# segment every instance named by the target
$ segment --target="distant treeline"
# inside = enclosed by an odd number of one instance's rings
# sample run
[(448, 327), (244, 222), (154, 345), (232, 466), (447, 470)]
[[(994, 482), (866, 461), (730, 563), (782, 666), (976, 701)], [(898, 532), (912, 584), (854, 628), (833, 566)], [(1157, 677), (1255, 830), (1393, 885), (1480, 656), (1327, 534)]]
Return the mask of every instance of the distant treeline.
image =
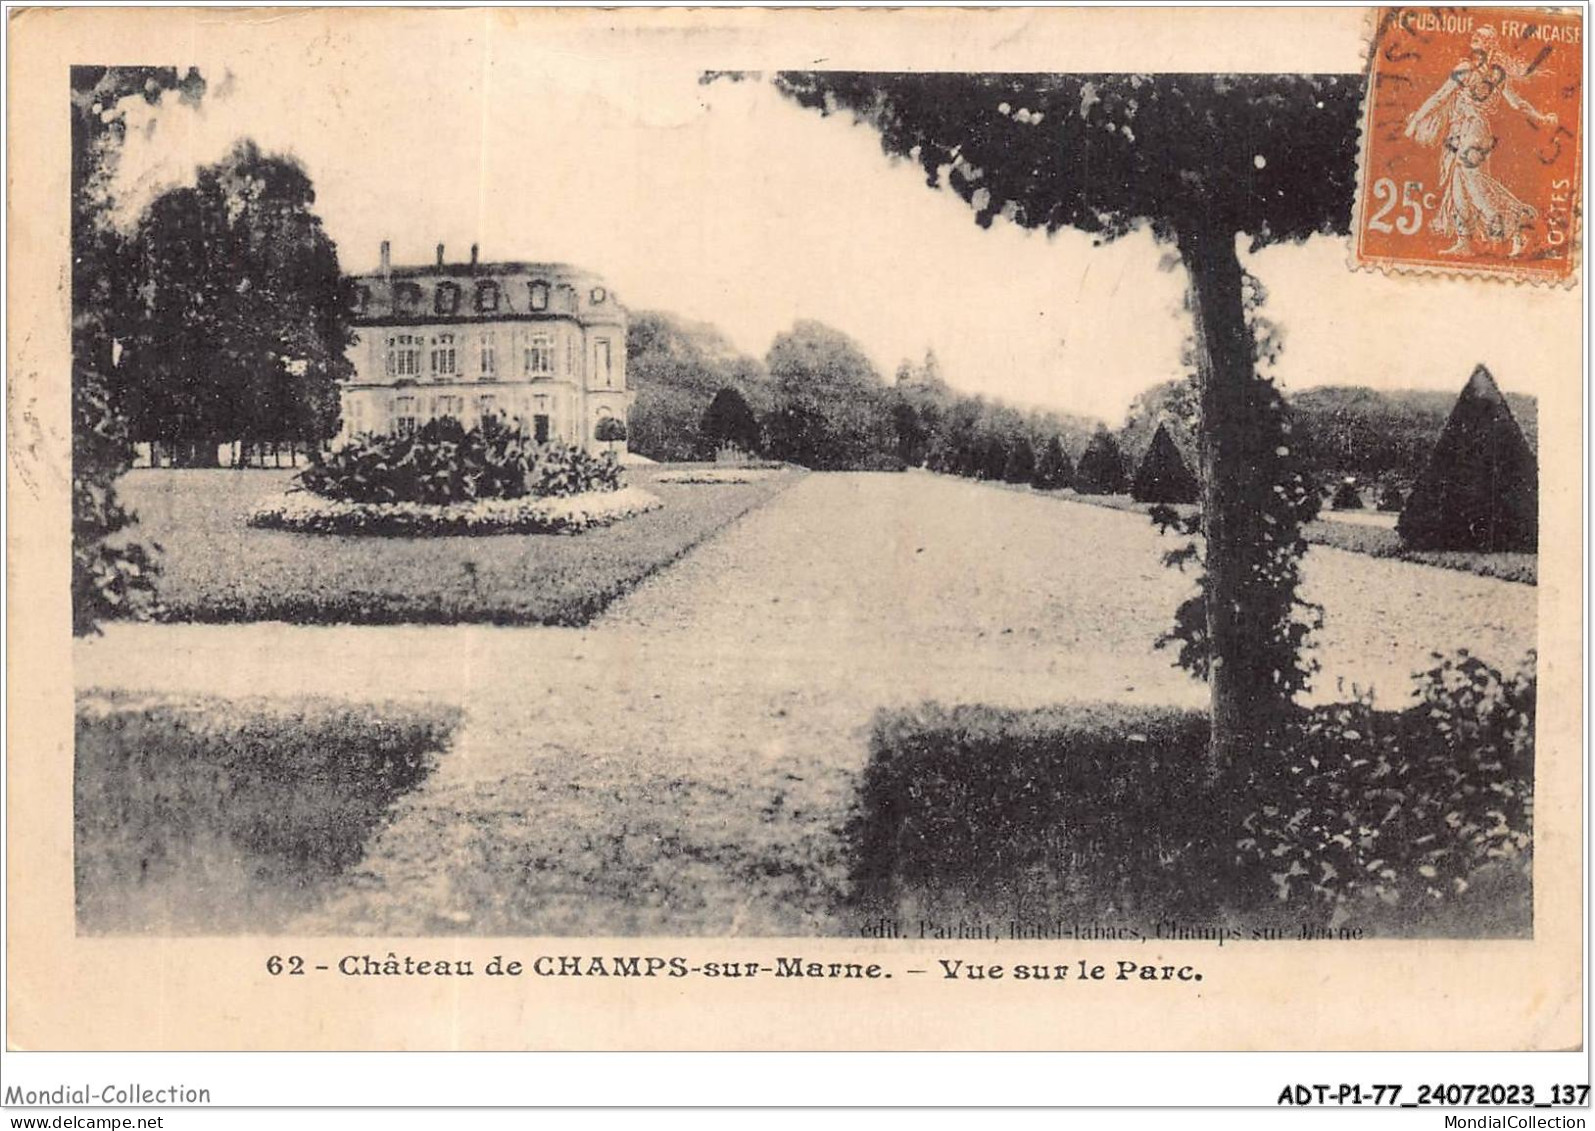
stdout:
[(933, 351), (917, 363), (904, 360), (888, 384), (855, 340), (819, 322), (804, 320), (777, 336), (763, 360), (739, 352), (716, 328), (657, 311), (635, 311), (628, 332), (628, 374), (637, 396), (631, 413), (630, 450), (657, 460), (709, 459), (725, 443), (814, 468), (898, 469), (914, 465), (989, 478), (1029, 479), (1054, 440), (1072, 463), (1083, 453), (1099, 425), (1090, 419), (1056, 412), (1023, 411), (1002, 402), (955, 392), (945, 381)]
[[(1457, 401), (1456, 390), (1374, 389), (1362, 386), (1319, 386), (1287, 394), (1293, 433), (1301, 445), (1317, 482), (1326, 486), (1352, 476), (1364, 484), (1382, 483), (1406, 492), (1421, 475)], [(1197, 467), (1195, 433), (1196, 411), (1194, 385), (1186, 378), (1157, 384), (1136, 397), (1119, 437), (1127, 459), (1136, 463), (1142, 458), (1159, 423), (1165, 423), (1193, 470)], [(1532, 396), (1507, 392), (1505, 399), (1532, 449), (1537, 449), (1537, 400)], [(1458, 390), (1467, 377), (1459, 375)]]
[[(740, 352), (715, 327), (655, 311), (634, 311), (628, 336), (629, 374), (637, 395), (631, 416), (630, 448), (658, 460), (707, 459), (725, 444), (817, 468), (889, 468), (915, 466), (978, 478), (1068, 487), (1079, 472), (1090, 472), (1080, 489), (1122, 490), (1145, 456), (1161, 423), (1193, 472), (1198, 470), (1195, 385), (1187, 378), (1152, 385), (1136, 397), (1119, 429), (1083, 416), (1018, 408), (994, 399), (958, 392), (950, 386), (934, 353), (899, 364), (890, 382), (882, 377), (859, 345), (844, 333), (814, 321), (801, 321), (777, 337), (762, 360)], [(1350, 477), (1407, 491), (1420, 475), (1456, 401), (1456, 392), (1324, 385), (1287, 395), (1293, 430), (1320, 485)], [(1508, 393), (1506, 399), (1532, 448), (1536, 445), (1537, 405), (1532, 396)]]

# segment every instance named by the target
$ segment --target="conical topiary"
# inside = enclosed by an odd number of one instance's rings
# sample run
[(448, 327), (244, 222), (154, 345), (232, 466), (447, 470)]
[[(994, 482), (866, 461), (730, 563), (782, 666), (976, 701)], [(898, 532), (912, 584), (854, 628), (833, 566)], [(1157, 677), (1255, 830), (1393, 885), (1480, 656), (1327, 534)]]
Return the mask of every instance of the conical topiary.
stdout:
[(1131, 489), (1132, 497), (1141, 502), (1172, 504), (1197, 502), (1199, 495), (1199, 485), (1164, 425), (1160, 422), (1149, 447), (1138, 469)]
[(1122, 493), (1126, 487), (1124, 463), (1118, 444), (1105, 429), (1099, 429), (1090, 441), (1077, 466), (1074, 481), (1075, 490), (1080, 494), (1101, 495)]
[(1035, 475), (1036, 467), (1036, 460), (1033, 446), (1028, 438), (1022, 435), (1015, 438), (1008, 447), (1007, 458), (1002, 477), (1004, 482), (1012, 484), (1028, 484)]
[(1059, 436), (1054, 434), (1045, 446), (1037, 465), (1033, 486), (1043, 490), (1059, 490), (1072, 485), (1074, 474), (1073, 466)]
[(1430, 457), (1429, 464), (1408, 499), (1397, 528), (1405, 544), (1414, 549), (1533, 552), (1537, 549), (1538, 480), (1536, 459), (1490, 372), (1479, 364), (1465, 386)]

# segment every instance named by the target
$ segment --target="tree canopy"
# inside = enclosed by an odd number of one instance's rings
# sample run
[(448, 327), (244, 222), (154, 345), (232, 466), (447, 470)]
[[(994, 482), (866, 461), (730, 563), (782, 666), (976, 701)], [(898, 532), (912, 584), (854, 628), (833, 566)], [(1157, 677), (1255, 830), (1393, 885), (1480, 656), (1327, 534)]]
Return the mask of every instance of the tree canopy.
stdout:
[(1020, 226), (1056, 231), (1067, 226), (1111, 240), (1144, 222), (1165, 239), (1193, 230), (1249, 234), (1257, 245), (1347, 230), (1353, 197), (1361, 77), (1344, 75), (1070, 74), (996, 74), (781, 72), (775, 83), (798, 102), (828, 114), (845, 109), (878, 129), (886, 153), (918, 161), (932, 187), (945, 184), (971, 204), (984, 227), (1000, 216)]
[(850, 336), (815, 320), (798, 320), (791, 330), (777, 334), (765, 358), (777, 401), (768, 434), (773, 455), (814, 468), (842, 468), (866, 465), (895, 446), (884, 381), (862, 348)]
[(349, 286), (339, 267), (336, 250), (312, 209), (316, 195), (306, 172), (294, 159), (262, 153), (254, 143), (244, 140), (220, 163), (200, 169), (195, 185), (172, 189), (155, 200), (143, 217), (133, 245), (133, 271), (140, 298), (119, 379), (135, 438), (185, 446), (199, 462), (213, 462), (215, 445), (226, 440), (320, 441), (335, 433), (338, 420), (337, 382), (353, 373), (345, 352), (352, 339)]
[(717, 327), (659, 311), (643, 310), (631, 312), (627, 334), (628, 380), (637, 394), (630, 415), (630, 450), (654, 459), (677, 460), (696, 458), (708, 453), (701, 429), (707, 409), (720, 389), (734, 387), (755, 411), (767, 411), (772, 401), (768, 376), (760, 359), (741, 353)]

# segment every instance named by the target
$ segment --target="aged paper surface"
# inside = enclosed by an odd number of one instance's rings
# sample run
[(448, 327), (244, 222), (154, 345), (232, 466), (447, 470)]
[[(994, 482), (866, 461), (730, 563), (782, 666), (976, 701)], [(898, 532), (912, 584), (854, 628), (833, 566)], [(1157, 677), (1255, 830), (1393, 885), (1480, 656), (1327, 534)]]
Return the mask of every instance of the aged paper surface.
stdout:
[[(767, 75), (788, 70), (1361, 75), (1368, 56), (1365, 10), (686, 11), (154, 10), (23, 11), (11, 23), (9, 437), (8, 1042), (22, 1049), (1233, 1049), (1564, 1049), (1581, 1045), (1581, 351), (1582, 282), (1568, 290), (1350, 272), (1343, 233), (1249, 255), (1285, 334), (1282, 385), (1418, 385), (1454, 396), (1481, 363), (1505, 393), (1535, 398), (1540, 483), (1537, 586), (1411, 563), (1355, 564), (1464, 619), (1447, 639), (1391, 641), (1371, 627), (1338, 637), (1326, 609), (1325, 671), (1397, 690), (1430, 650), (1463, 645), (1503, 667), (1532, 643), (1541, 691), (1533, 747), (1532, 929), (1508, 937), (1216, 940), (1201, 922), (1132, 940), (1068, 937), (1123, 921), (1121, 907), (1009, 937), (1012, 918), (855, 913), (780, 879), (795, 844), (834, 851), (792, 808), (857, 783), (874, 708), (935, 700), (1029, 710), (1081, 697), (1200, 709), (1207, 692), (1170, 667), (1171, 655), (1048, 669), (1090, 607), (1116, 609), (1112, 571), (1062, 616), (1009, 568), (1036, 514), (1013, 511), (1012, 538), (978, 523), (1010, 506), (1068, 506), (1086, 525), (1079, 569), (1111, 519), (1144, 549), (1122, 578), (1164, 576), (1144, 520), (912, 470), (888, 482), (817, 470), (748, 516), (648, 582), (649, 613), (623, 598), (596, 627), (284, 624), (282, 606), (253, 624), (120, 624), (74, 643), (70, 594), (70, 113), (73, 66), (198, 66), (208, 86), (198, 112), (128, 129), (122, 193), (147, 200), (246, 136), (304, 163), (345, 272), (390, 284), (388, 256), (419, 274), (480, 238), (487, 264), (573, 258), (604, 281), (572, 276), (579, 304), (672, 308), (670, 257), (681, 266), (683, 316), (731, 325), (743, 353), (807, 317), (865, 336), (879, 368), (923, 353), (950, 287), (975, 345), (946, 359), (949, 382), (1011, 404), (1073, 411), (1117, 425), (1134, 394), (1180, 369), (1182, 269), (1143, 231), (1097, 249), (1082, 235), (977, 228), (965, 203), (882, 156), (873, 129), (853, 127), (845, 163), (828, 147), (846, 127), (767, 92)], [(281, 702), (306, 693), (466, 714), (461, 737), (373, 848), (309, 911), (255, 903), (210, 926), (149, 918), (134, 900), (85, 925), (74, 880), (74, 697), (88, 692), (87, 717), (186, 695)], [(947, 266), (870, 275), (945, 222)], [(1078, 399), (1000, 376), (1049, 364), (1080, 374)], [(738, 853), (772, 835), (779, 841), (733, 878), (680, 845)], [(1009, 308), (1036, 303), (1057, 345), (1029, 353)], [(1344, 601), (1374, 623), (1405, 615), (1365, 582)], [(731, 819), (740, 757), (763, 792), (740, 824)], [(922, 548), (951, 555), (946, 574), (927, 586), (908, 573)], [(516, 339), (502, 363), (541, 372), (544, 344)], [(753, 155), (701, 124), (739, 113)], [(563, 823), (567, 859), (538, 854), (539, 825)], [(816, 747), (851, 751), (848, 773), (800, 763)], [(222, 868), (190, 892), (201, 903), (243, 881)], [(810, 251), (827, 224), (853, 232), (852, 250)], [(889, 549), (827, 574), (847, 541)], [(529, 766), (500, 747), (523, 715)], [(801, 489), (818, 509), (801, 520), (774, 507)], [(816, 570), (805, 583), (779, 573), (784, 554)], [(769, 609), (785, 595), (800, 611), (772, 630)], [(871, 608), (908, 615), (908, 629), (871, 622)], [(608, 224), (614, 234), (585, 243), (567, 229)], [(613, 794), (615, 806), (583, 807), (582, 788)], [(145, 476), (234, 475), (272, 474), (152, 469)], [(571, 770), (557, 797), (535, 774)], [(665, 859), (680, 863), (673, 890), (657, 887)], [(806, 165), (820, 170), (794, 194), (781, 189)], [(1007, 977), (968, 979), (969, 966), (1005, 966)], [(868, 501), (874, 490), (909, 491), (897, 505)], [(436, 964), (463, 962), (472, 976), (436, 976)], [(781, 159), (762, 182), (737, 171)], [(257, 550), (225, 539), (215, 560)], [(638, 778), (640, 751), (667, 764)], [(1373, 559), (1328, 548), (1315, 561)], [(968, 547), (959, 520), (990, 541)], [(1019, 980), (1016, 966), (1063, 973)]]

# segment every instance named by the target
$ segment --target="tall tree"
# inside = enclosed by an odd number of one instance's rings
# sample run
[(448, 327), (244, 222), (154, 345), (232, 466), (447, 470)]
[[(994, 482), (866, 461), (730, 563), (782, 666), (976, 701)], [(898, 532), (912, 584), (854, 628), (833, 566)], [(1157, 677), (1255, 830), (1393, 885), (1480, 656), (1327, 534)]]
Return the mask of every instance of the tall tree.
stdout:
[(201, 169), (195, 185), (171, 190), (155, 200), (142, 220), (133, 252), (142, 303), (121, 374), (136, 436), (177, 446), (185, 463), (214, 465), (217, 445), (231, 440), (319, 442), (337, 432), (339, 381), (353, 373), (345, 351), (353, 339), (349, 284), (339, 268), (336, 249), (312, 209), (316, 195), (306, 172), (294, 159), (262, 153), (253, 142), (243, 141), (220, 163)]
[(800, 103), (828, 114), (844, 108), (879, 131), (887, 154), (917, 160), (932, 187), (948, 185), (973, 207), (982, 227), (1001, 216), (1019, 226), (1053, 231), (1068, 226), (1109, 241), (1143, 225), (1177, 248), (1189, 278), (1200, 386), (1206, 642), (1212, 711), (1212, 761), (1215, 772), (1244, 759), (1260, 746), (1266, 721), (1291, 693), (1274, 672), (1278, 652), (1268, 643), (1289, 638), (1275, 590), (1294, 587), (1300, 535), (1289, 513), (1264, 522), (1259, 502), (1274, 495), (1276, 464), (1267, 454), (1284, 445), (1278, 392), (1256, 377), (1257, 344), (1236, 239), (1244, 233), (1254, 247), (1349, 229), (1361, 80), (1356, 76), (1090, 75), (789, 72), (776, 76), (777, 86)]
[(717, 327), (662, 311), (638, 310), (630, 312), (627, 334), (627, 375), (637, 394), (629, 416), (629, 450), (656, 460), (687, 460), (703, 456), (706, 443), (701, 433), (705, 412), (720, 389), (734, 387), (757, 415), (770, 410), (773, 400), (767, 375), (761, 360), (741, 353)]
[(70, 70), (72, 383), (73, 633), (92, 633), (100, 620), (147, 608), (153, 597), (153, 559), (141, 545), (116, 539), (135, 520), (118, 499), (114, 482), (129, 466), (130, 447), (124, 407), (116, 398), (117, 374), (126, 322), (136, 294), (130, 280), (127, 240), (114, 224), (116, 167), (126, 132), (126, 103), (136, 98), (155, 106), (171, 91), (188, 106), (200, 102), (206, 83), (195, 68), (180, 74), (175, 68), (75, 66)]
[(799, 320), (791, 330), (777, 335), (765, 359), (776, 392), (777, 409), (770, 431), (770, 443), (775, 455), (810, 467), (835, 469), (859, 466), (872, 456), (890, 452), (895, 445), (888, 409), (886, 386), (862, 348), (846, 334), (813, 320)]

